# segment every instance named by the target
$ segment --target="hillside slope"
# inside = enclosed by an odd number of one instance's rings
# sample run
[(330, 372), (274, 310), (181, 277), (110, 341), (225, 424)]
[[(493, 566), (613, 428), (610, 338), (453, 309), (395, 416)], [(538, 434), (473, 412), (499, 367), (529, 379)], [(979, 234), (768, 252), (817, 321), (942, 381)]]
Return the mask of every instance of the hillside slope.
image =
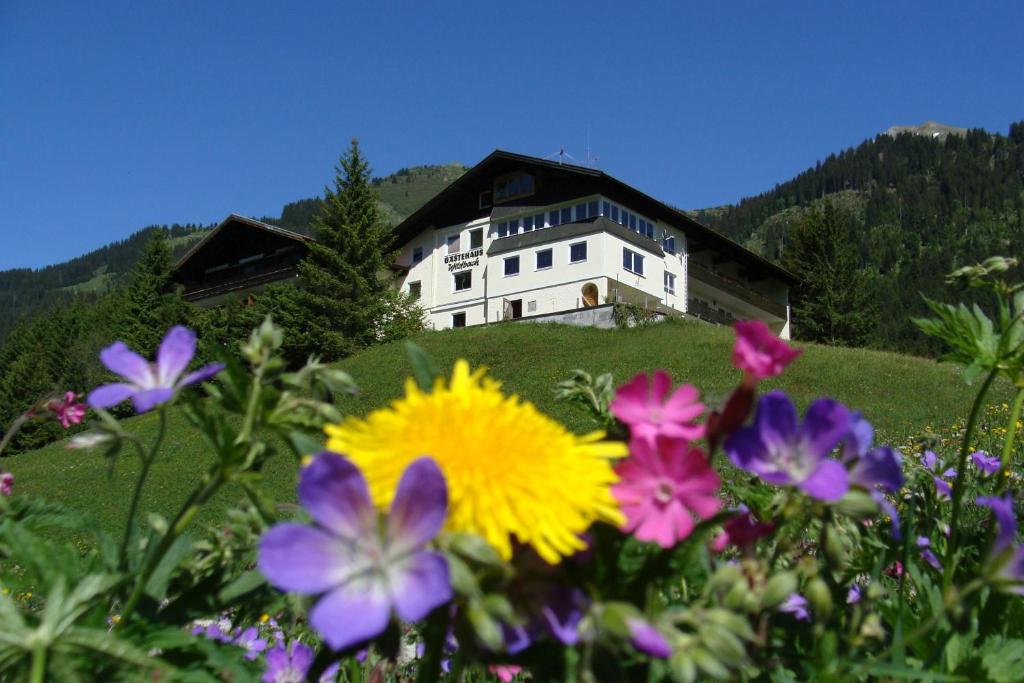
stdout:
[[(529, 400), (579, 433), (591, 429), (591, 423), (576, 407), (554, 401), (553, 386), (576, 368), (613, 373), (617, 384), (630, 379), (636, 372), (665, 367), (676, 380), (695, 383), (707, 404), (718, 404), (738, 381), (739, 374), (731, 365), (732, 330), (682, 320), (633, 330), (602, 330), (551, 325), (509, 324), (419, 334), (415, 341), (429, 351), (443, 368), (450, 368), (455, 358), (468, 358), (474, 367), (486, 364), (492, 376), (503, 381), (504, 389)], [(965, 416), (972, 395), (955, 369), (923, 359), (873, 351), (807, 346), (804, 353), (780, 379), (767, 383), (766, 388), (780, 387), (791, 393), (802, 408), (819, 396), (831, 395), (862, 411), (876, 425), (880, 437), (902, 444), (909, 437)], [(123, 524), (124, 506), (137, 463), (127, 452), (112, 468), (99, 452), (71, 452), (60, 443), (6, 460), (2, 466), (15, 473), (18, 492), (63, 502), (95, 516), (102, 526), (116, 530)], [(166, 454), (154, 467), (141, 509), (169, 515), (208, 464), (203, 442), (191, 432), (180, 415), (174, 414)], [(402, 344), (390, 344), (366, 350), (342, 363), (361, 387), (361, 395), (340, 402), (343, 413), (361, 415), (400, 396), (408, 370)], [(266, 475), (267, 484), (279, 500), (293, 500), (296, 464), (286, 453), (272, 461)], [(150, 414), (128, 420), (127, 426), (147, 439), (153, 438), (157, 416)], [(237, 498), (237, 491), (221, 495), (220, 506)], [(205, 523), (216, 519), (217, 508), (206, 513)]]

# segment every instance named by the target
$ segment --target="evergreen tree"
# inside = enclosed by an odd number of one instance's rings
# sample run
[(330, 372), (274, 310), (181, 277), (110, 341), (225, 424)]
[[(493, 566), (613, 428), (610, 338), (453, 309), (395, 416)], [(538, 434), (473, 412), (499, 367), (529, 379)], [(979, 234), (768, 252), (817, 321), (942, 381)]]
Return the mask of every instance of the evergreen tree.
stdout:
[(391, 230), (379, 206), (376, 192), (372, 186), (369, 166), (359, 149), (358, 143), (355, 139), (335, 170), (334, 189), (326, 188), (322, 214), (313, 221), (313, 233), (318, 243), (311, 244), (309, 256), (298, 267), (303, 288), (302, 303), (305, 319), (302, 327), (292, 331), (299, 335), (298, 347), (332, 360), (348, 354), (375, 341), (375, 325), (386, 311), (385, 294), (389, 286), (388, 275), (393, 258)]
[(180, 294), (174, 287), (171, 278), (173, 264), (171, 252), (165, 232), (161, 227), (153, 231), (139, 260), (131, 272), (124, 290), (120, 298), (120, 311), (116, 337), (144, 355), (152, 354), (168, 329), (173, 325), (185, 322), (188, 313), (187, 306)]
[(791, 231), (783, 255), (784, 265), (801, 279), (801, 283), (791, 292), (796, 336), (803, 340), (850, 346), (860, 346), (866, 344), (878, 314), (874, 301), (870, 277), (860, 266), (855, 248), (849, 241), (848, 219), (845, 213), (831, 201), (826, 201), (823, 208), (815, 207), (806, 213)]

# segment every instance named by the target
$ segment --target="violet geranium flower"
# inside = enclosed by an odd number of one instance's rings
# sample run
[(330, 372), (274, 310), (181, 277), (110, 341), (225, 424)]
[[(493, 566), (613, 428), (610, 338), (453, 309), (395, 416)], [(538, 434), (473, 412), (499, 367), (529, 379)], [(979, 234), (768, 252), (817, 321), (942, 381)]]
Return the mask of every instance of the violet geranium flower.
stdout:
[(618, 463), (614, 469), (620, 480), (612, 486), (612, 492), (626, 518), (625, 528), (639, 540), (655, 542), (664, 548), (669, 548), (690, 535), (695, 527), (695, 516), (706, 519), (718, 512), (722, 502), (714, 495), (720, 486), (720, 480), (699, 449), (683, 441), (661, 437), (653, 448), (644, 439), (632, 442), (630, 457)]
[(999, 553), (1006, 549), (1016, 539), (1017, 526), (1012, 495), (1008, 493), (1001, 497), (991, 496), (978, 497), (975, 501), (977, 505), (990, 508), (998, 526), (998, 532), (995, 539), (992, 552)]
[(100, 359), (108, 369), (124, 378), (126, 382), (106, 384), (95, 389), (87, 396), (90, 407), (106, 409), (131, 398), (136, 412), (145, 412), (172, 399), (176, 392), (186, 386), (206, 380), (221, 371), (224, 366), (219, 363), (210, 364), (182, 377), (196, 350), (196, 337), (194, 332), (182, 326), (174, 326), (166, 335), (159, 346), (155, 363), (150, 363), (119, 340), (100, 353)]
[(293, 641), (290, 650), (282, 644), (277, 645), (268, 651), (266, 657), (267, 667), (261, 679), (264, 683), (303, 683), (314, 658), (314, 652), (310, 647), (298, 641)]
[(970, 456), (972, 461), (984, 475), (991, 475), (995, 473), (1000, 469), (1001, 461), (999, 457), (989, 455), (983, 451), (976, 451)]
[(902, 457), (899, 451), (889, 446), (872, 447), (874, 431), (869, 422), (859, 413), (855, 413), (851, 419), (850, 430), (844, 442), (842, 458), (844, 464), (851, 467), (849, 474), (851, 482), (867, 490), (882, 510), (891, 520), (891, 532), (893, 537), (899, 539), (901, 534), (899, 513), (894, 504), (888, 500), (882, 492), (893, 493), (897, 492), (903, 484)]
[(652, 448), (658, 436), (663, 436), (690, 441), (702, 438), (706, 426), (692, 423), (704, 410), (704, 405), (699, 402), (699, 392), (693, 385), (687, 384), (682, 385), (666, 398), (671, 388), (671, 378), (665, 370), (657, 370), (650, 378), (644, 373), (637, 374), (631, 381), (617, 389), (616, 394), (609, 407), (616, 418), (628, 425), (633, 440), (645, 440)]
[(829, 457), (830, 453), (848, 433), (851, 417), (847, 408), (832, 399), (819, 399), (812, 403), (806, 412), (803, 423), (798, 425), (798, 415), (793, 403), (784, 392), (776, 390), (764, 395), (759, 401), (753, 425), (738, 430), (725, 441), (724, 448), (732, 462), (737, 466), (758, 475), (766, 482), (776, 485), (794, 485), (812, 497), (826, 501), (837, 501), (848, 491), (850, 484), (849, 476), (843, 464)]
[(321, 453), (301, 472), (297, 497), (313, 519), (315, 526), (295, 523), (278, 524), (265, 533), (260, 541), (258, 567), (270, 583), (282, 590), (321, 596), (309, 613), (310, 624), (334, 650), (346, 649), (384, 632), (393, 609), (403, 621), (417, 621), (452, 598), (447, 562), (442, 555), (424, 549), (440, 530), (447, 514), (447, 487), (442, 472), (431, 458), (423, 457), (410, 464), (400, 478), (386, 523), (380, 527), (364, 476), (353, 464), (335, 453)]
[(800, 621), (810, 621), (810, 615), (806, 598), (797, 593), (793, 593), (778, 607), (778, 611), (790, 614), (796, 619)]
[(735, 325), (736, 337), (732, 357), (733, 365), (744, 372), (746, 381), (752, 384), (760, 380), (779, 375), (802, 351), (792, 347), (775, 335), (762, 320), (739, 321)]
[(636, 650), (657, 658), (666, 659), (672, 655), (671, 647), (663, 635), (648, 622), (640, 618), (631, 617), (626, 619), (626, 624), (629, 631), (632, 644)]
[(234, 640), (235, 644), (241, 647), (246, 651), (245, 658), (248, 660), (254, 660), (260, 655), (258, 654), (267, 648), (267, 641), (259, 636), (259, 630), (255, 627), (250, 627), (241, 631)]

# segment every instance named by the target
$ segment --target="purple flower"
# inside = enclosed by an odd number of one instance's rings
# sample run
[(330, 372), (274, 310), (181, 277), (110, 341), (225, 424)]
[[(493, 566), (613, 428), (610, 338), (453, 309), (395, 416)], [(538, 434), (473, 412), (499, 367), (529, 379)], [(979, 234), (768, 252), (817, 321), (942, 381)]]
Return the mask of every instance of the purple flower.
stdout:
[(7, 496), (11, 496), (13, 491), (13, 487), (15, 479), (13, 474), (9, 472), (0, 473), (0, 495)]
[[(921, 462), (924, 467), (931, 472), (936, 473), (944, 466), (944, 461), (940, 458), (931, 450), (926, 450), (920, 457)], [(956, 476), (956, 469), (951, 467), (941, 473), (941, 477), (952, 478)]]
[(1001, 463), (1000, 458), (996, 456), (990, 456), (983, 451), (976, 451), (970, 456), (972, 461), (984, 475), (990, 475), (995, 473), (1000, 469)]
[(930, 539), (924, 536), (919, 536), (917, 540), (917, 545), (920, 549), (921, 557), (930, 565), (935, 569), (941, 571), (941, 564), (935, 554), (930, 548), (931, 544)]
[(941, 499), (950, 499), (952, 492), (952, 485), (949, 483), (938, 477), (933, 477), (933, 479), (937, 497)]
[(249, 660), (254, 660), (260, 655), (258, 654), (267, 648), (267, 640), (259, 638), (259, 630), (255, 627), (249, 627), (240, 633), (236, 638), (234, 642), (246, 650), (245, 658)]
[(856, 604), (860, 602), (862, 598), (862, 587), (858, 584), (853, 584), (849, 589), (846, 600), (847, 604)]
[(630, 633), (632, 645), (636, 650), (660, 659), (665, 659), (672, 655), (671, 647), (661, 633), (645, 620), (635, 617), (631, 617), (626, 620), (627, 627)]
[(564, 645), (574, 645), (579, 641), (578, 627), (586, 609), (587, 602), (585, 594), (577, 588), (567, 588), (557, 585), (544, 585), (539, 587), (535, 586), (524, 594), (520, 594), (513, 590), (513, 598), (520, 604), (526, 604), (524, 611), (530, 613), (525, 624), (512, 626), (506, 625), (503, 628), (506, 650), (509, 654), (515, 654), (525, 649), (541, 634), (548, 633)]
[(1011, 494), (1007, 493), (1002, 497), (977, 497), (976, 505), (988, 507), (992, 510), (998, 526), (998, 533), (995, 539), (992, 552), (998, 554), (1008, 547), (1016, 538), (1017, 525), (1013, 502)]
[(810, 621), (810, 616), (807, 607), (808, 604), (806, 598), (797, 593), (793, 593), (777, 608), (781, 612), (791, 614), (798, 620), (805, 621)]
[(740, 429), (726, 440), (724, 447), (734, 465), (759, 475), (766, 482), (777, 485), (792, 484), (814, 498), (827, 501), (837, 501), (848, 491), (850, 482), (846, 468), (836, 460), (829, 458), (829, 454), (848, 433), (850, 424), (850, 413), (842, 404), (830, 399), (819, 399), (809, 406), (802, 424), (798, 425), (798, 415), (792, 402), (783, 392), (775, 390), (760, 398), (753, 426)]
[(268, 651), (266, 657), (267, 668), (261, 679), (264, 683), (305, 683), (308, 670), (312, 663), (314, 654), (312, 649), (302, 643), (296, 641), (292, 643), (290, 654), (283, 644), (279, 644)]
[(100, 354), (100, 359), (109, 370), (123, 377), (127, 382), (107, 384), (94, 389), (88, 396), (88, 404), (94, 408), (109, 408), (131, 397), (136, 412), (145, 412), (172, 399), (175, 393), (183, 387), (208, 379), (224, 368), (223, 364), (216, 363), (208, 365), (194, 372), (181, 376), (194, 356), (196, 345), (195, 333), (183, 326), (175, 326), (165, 336), (158, 349), (156, 363), (150, 363), (119, 341), (104, 349)]
[(322, 596), (309, 613), (310, 624), (334, 650), (345, 649), (376, 636), (386, 629), (393, 609), (403, 621), (417, 621), (452, 598), (447, 562), (442, 555), (423, 549), (443, 526), (447, 509), (447, 488), (442, 472), (431, 458), (423, 457), (410, 464), (401, 476), (385, 525), (379, 525), (364, 476), (353, 464), (334, 453), (320, 453), (300, 475), (298, 498), (314, 520), (315, 526), (293, 523), (278, 524), (264, 534), (260, 542), (258, 566), (271, 584), (283, 590)]

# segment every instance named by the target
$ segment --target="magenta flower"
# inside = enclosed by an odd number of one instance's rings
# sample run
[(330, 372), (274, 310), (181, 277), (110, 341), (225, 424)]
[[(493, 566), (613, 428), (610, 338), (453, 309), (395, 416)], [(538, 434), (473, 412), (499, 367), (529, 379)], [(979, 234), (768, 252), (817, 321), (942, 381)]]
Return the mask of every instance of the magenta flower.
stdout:
[(131, 397), (136, 412), (145, 412), (172, 399), (176, 392), (186, 386), (206, 380), (221, 371), (224, 364), (214, 363), (186, 375), (182, 375), (195, 354), (196, 340), (194, 332), (182, 326), (175, 326), (169, 331), (160, 344), (155, 363), (150, 363), (119, 341), (100, 352), (100, 359), (108, 369), (124, 378), (126, 382), (106, 384), (95, 389), (89, 394), (88, 403), (93, 408), (109, 408)]
[(972, 461), (984, 475), (990, 475), (995, 473), (1000, 469), (1001, 461), (999, 457), (995, 456), (990, 456), (983, 451), (976, 451), (970, 456)]
[(734, 366), (744, 372), (747, 379), (753, 382), (779, 375), (802, 351), (792, 347), (772, 333), (766, 324), (759, 320), (748, 320), (735, 323), (736, 338), (732, 358)]
[(522, 667), (517, 665), (503, 664), (493, 664), (488, 666), (488, 671), (493, 674), (503, 683), (511, 683), (516, 675), (522, 672)]
[(741, 504), (736, 514), (724, 522), (722, 533), (716, 537), (712, 543), (712, 549), (718, 552), (723, 551), (730, 543), (745, 551), (749, 550), (757, 539), (773, 532), (775, 528), (774, 524), (758, 520), (749, 510), (746, 506)]
[(626, 618), (626, 624), (629, 631), (633, 647), (638, 651), (660, 659), (665, 659), (671, 656), (672, 652), (671, 647), (661, 633), (645, 620), (634, 617)]
[(64, 429), (68, 429), (72, 424), (80, 424), (84, 418), (87, 408), (85, 404), (76, 402), (77, 395), (71, 391), (67, 391), (62, 399), (54, 399), (48, 402), (46, 406), (50, 411), (54, 413)]
[(309, 613), (310, 624), (334, 650), (346, 649), (384, 632), (394, 610), (402, 621), (417, 621), (452, 598), (447, 562), (442, 555), (423, 549), (441, 529), (447, 513), (447, 488), (442, 472), (431, 458), (423, 457), (410, 464), (402, 474), (385, 524), (380, 525), (363, 474), (351, 463), (335, 453), (321, 453), (301, 473), (297, 497), (313, 519), (315, 526), (295, 523), (278, 524), (265, 533), (260, 541), (258, 567), (271, 584), (282, 590), (321, 596)]
[(290, 652), (283, 644), (277, 645), (268, 651), (266, 657), (267, 668), (261, 679), (264, 683), (305, 683), (306, 675), (313, 661), (314, 654), (311, 648), (298, 641), (293, 641)]
[(851, 417), (849, 412), (842, 404), (830, 399), (819, 399), (809, 406), (802, 424), (798, 424), (798, 416), (794, 405), (785, 393), (777, 390), (764, 395), (759, 402), (753, 426), (742, 428), (730, 436), (724, 444), (724, 449), (734, 464), (761, 477), (766, 482), (776, 485), (793, 485), (815, 498), (827, 501), (839, 500), (849, 490), (849, 476), (843, 464), (828, 457), (833, 449), (848, 435)]
[(630, 457), (618, 463), (615, 469), (621, 481), (612, 486), (612, 492), (627, 520), (624, 528), (640, 540), (655, 542), (667, 549), (689, 536), (695, 526), (695, 515), (705, 519), (718, 512), (722, 502), (714, 495), (720, 485), (720, 478), (709, 465), (700, 449), (689, 446), (686, 442), (662, 437), (657, 440), (656, 447), (652, 447), (644, 440), (634, 441)]
[(704, 410), (704, 405), (699, 402), (699, 392), (693, 385), (683, 384), (666, 399), (671, 387), (671, 378), (665, 370), (657, 370), (650, 379), (643, 373), (637, 374), (631, 381), (617, 389), (615, 398), (610, 403), (611, 412), (621, 421), (629, 426), (633, 440), (645, 440), (652, 449), (657, 437), (662, 436), (690, 441), (702, 438), (706, 426), (692, 423)]
[(0, 495), (7, 496), (12, 496), (14, 480), (14, 475), (9, 472), (0, 473)]

